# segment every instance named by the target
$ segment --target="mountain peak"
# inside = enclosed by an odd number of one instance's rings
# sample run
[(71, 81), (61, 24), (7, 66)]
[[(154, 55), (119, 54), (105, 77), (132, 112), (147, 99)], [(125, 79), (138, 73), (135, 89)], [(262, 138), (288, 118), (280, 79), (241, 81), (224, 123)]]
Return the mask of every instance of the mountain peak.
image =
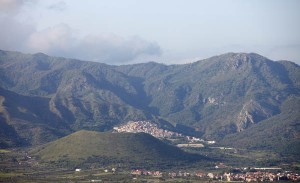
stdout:
[(197, 62), (199, 63), (203, 63), (203, 61), (209, 66), (210, 65), (214, 65), (220, 69), (221, 70), (228, 68), (229, 69), (236, 69), (242, 66), (246, 67), (251, 66), (249, 67), (255, 66), (253, 65), (260, 66), (266, 64), (266, 62), (272, 62), (269, 59), (256, 53), (237, 53), (229, 52), (231, 53), (227, 53), (219, 55)]
[(49, 56), (41, 52), (39, 52), (32, 55), (36, 57), (42, 57), (40, 58), (47, 57)]
[(246, 62), (252, 60), (256, 61), (261, 60), (270, 60), (265, 57), (256, 53), (242, 53), (244, 52), (238, 53), (231, 52), (223, 54), (222, 54), (218, 56), (214, 56), (220, 59), (224, 59), (226, 60), (228, 59), (233, 61), (236, 60), (242, 61)]

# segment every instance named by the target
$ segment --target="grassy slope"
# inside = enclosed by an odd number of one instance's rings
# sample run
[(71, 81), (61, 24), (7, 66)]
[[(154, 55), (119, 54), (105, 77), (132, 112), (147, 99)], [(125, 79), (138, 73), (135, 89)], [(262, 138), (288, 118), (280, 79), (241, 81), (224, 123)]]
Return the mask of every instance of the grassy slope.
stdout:
[(84, 161), (91, 157), (101, 157), (115, 159), (129, 160), (135, 162), (142, 162), (146, 160), (154, 161), (173, 160), (186, 160), (189, 158), (195, 157), (184, 152), (176, 147), (168, 145), (153, 137), (147, 134), (141, 133), (137, 134), (125, 133), (116, 133), (87, 131), (81, 130), (70, 135), (47, 144), (32, 151), (32, 153), (40, 157), (41, 160), (48, 161), (55, 161), (63, 159), (67, 159), (73, 161)]

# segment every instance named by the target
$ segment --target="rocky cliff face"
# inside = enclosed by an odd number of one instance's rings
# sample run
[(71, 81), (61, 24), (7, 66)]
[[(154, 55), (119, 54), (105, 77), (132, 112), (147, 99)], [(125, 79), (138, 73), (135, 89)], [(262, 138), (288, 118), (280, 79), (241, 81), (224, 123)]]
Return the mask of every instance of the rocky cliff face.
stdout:
[(237, 120), (237, 129), (239, 132), (245, 130), (245, 129), (253, 124), (257, 123), (270, 117), (274, 115), (280, 111), (276, 111), (269, 109), (271, 108), (263, 107), (257, 102), (252, 100), (249, 100), (251, 101), (245, 103), (242, 108), (242, 109), (238, 115)]

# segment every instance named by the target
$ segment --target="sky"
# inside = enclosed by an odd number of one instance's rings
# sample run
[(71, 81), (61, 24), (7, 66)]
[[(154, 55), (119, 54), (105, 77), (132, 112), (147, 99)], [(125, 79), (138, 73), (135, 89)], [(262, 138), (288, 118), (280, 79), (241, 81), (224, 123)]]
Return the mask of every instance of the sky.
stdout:
[(41, 52), (53, 56), (66, 57), (99, 62), (116, 65), (138, 63), (152, 61), (168, 64), (181, 64), (188, 63), (229, 52), (255, 52), (273, 60), (290, 60), (300, 65), (300, 0), (166, 0), (84, 0), (0, 0), (0, 50), (19, 51), (25, 53), (34, 53)]

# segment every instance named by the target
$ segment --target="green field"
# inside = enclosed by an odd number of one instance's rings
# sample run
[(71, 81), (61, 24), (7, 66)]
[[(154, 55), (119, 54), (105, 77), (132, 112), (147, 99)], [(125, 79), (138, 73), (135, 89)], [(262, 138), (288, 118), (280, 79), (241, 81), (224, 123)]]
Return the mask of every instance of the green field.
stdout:
[[(131, 175), (131, 170), (133, 170), (134, 166), (122, 164), (114, 163), (104, 165), (99, 162), (88, 163), (81, 167), (79, 163), (76, 168), (71, 164), (65, 167), (58, 163), (46, 162), (40, 161), (33, 158), (28, 158), (27, 155), (28, 149), (20, 149), (6, 150), (11, 153), (0, 153), (0, 182), (18, 182), (24, 183), (43, 182), (96, 182), (101, 180), (101, 182), (206, 182), (210, 180), (207, 178), (199, 178), (194, 176), (188, 177), (178, 177), (172, 178), (166, 173), (176, 171), (199, 172), (205, 172), (222, 173), (226, 171), (236, 171), (233, 167), (255, 167), (276, 166), (283, 168), (283, 170), (290, 170), (300, 173), (300, 162), (289, 163), (285, 163), (284, 160), (280, 161), (275, 161), (279, 155), (266, 151), (259, 151), (240, 149), (230, 149), (226, 150), (206, 148), (186, 148), (185, 151), (193, 152), (203, 155), (207, 155), (213, 160), (205, 165), (200, 162), (192, 164), (182, 164), (170, 167), (166, 166), (153, 168), (151, 171), (159, 170), (163, 173), (162, 177), (144, 176)], [(221, 162), (227, 167), (223, 169), (215, 169), (215, 165), (220, 164)], [(76, 172), (75, 168), (83, 169), (79, 172)], [(112, 172), (112, 168), (116, 168), (116, 172)], [(145, 168), (143, 167), (134, 167), (137, 168)]]
[[(280, 167), (284, 171), (286, 170), (300, 173), (300, 160), (295, 158), (289, 159), (289, 156), (266, 150), (254, 150), (224, 147), (216, 147), (210, 146), (200, 147), (185, 147), (180, 149), (174, 146), (165, 143), (147, 134), (141, 133), (140, 134), (102, 133), (90, 131), (79, 131), (63, 138), (44, 145), (32, 148), (4, 149), (0, 149), (0, 182), (19, 182), (23, 183), (44, 182), (148, 182), (205, 182), (210, 180), (207, 177), (201, 178), (194, 176), (179, 177), (171, 178), (168, 173), (171, 172), (188, 172), (192, 174), (198, 172), (212, 172), (218, 174), (229, 172), (243, 171), (242, 168), (247, 167)], [(131, 170), (141, 169), (149, 171), (158, 171), (162, 172), (162, 177), (157, 177), (149, 175), (145, 176), (132, 175)], [(222, 168), (216, 168), (217, 165), (222, 165)], [(81, 169), (81, 171), (74, 171), (77, 169)], [(111, 170), (116, 168), (116, 172)]]

